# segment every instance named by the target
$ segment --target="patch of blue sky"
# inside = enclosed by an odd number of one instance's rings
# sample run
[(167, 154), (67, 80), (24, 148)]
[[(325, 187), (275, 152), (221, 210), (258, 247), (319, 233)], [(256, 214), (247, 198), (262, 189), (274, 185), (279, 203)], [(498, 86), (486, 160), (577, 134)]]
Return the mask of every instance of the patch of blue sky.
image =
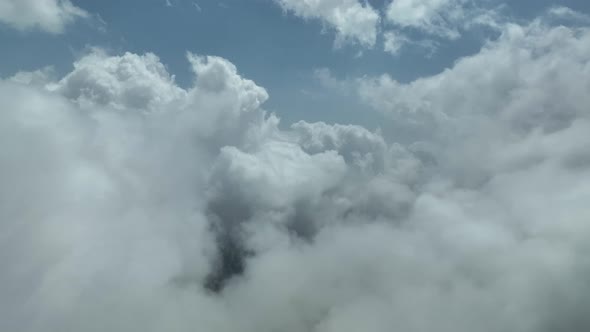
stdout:
[[(181, 86), (189, 86), (193, 77), (185, 57), (186, 52), (221, 56), (233, 62), (241, 73), (267, 89), (271, 97), (264, 108), (279, 114), (285, 125), (298, 120), (355, 123), (373, 128), (382, 123), (380, 115), (368, 110), (352, 96), (326, 88), (319, 83), (314, 73), (318, 68), (326, 68), (338, 79), (388, 73), (402, 83), (437, 73), (449, 67), (460, 57), (476, 53), (486, 40), (495, 38), (498, 33), (485, 28), (473, 29), (462, 33), (460, 38), (452, 40), (430, 36), (415, 30), (403, 31), (413, 40), (427, 40), (436, 44), (436, 49), (430, 50), (410, 45), (396, 55), (383, 51), (383, 35), (379, 34), (377, 43), (373, 49), (349, 43), (335, 48), (335, 33), (330, 27), (315, 19), (302, 19), (284, 11), (273, 0), (100, 0), (75, 0), (73, 4), (93, 14), (91, 20), (79, 20), (62, 34), (51, 35), (37, 31), (16, 31), (6, 26), (0, 26), (0, 76), (7, 77), (20, 70), (33, 70), (46, 66), (53, 66), (58, 75), (70, 71), (71, 63), (90, 47), (101, 47), (113, 53), (132, 52), (137, 53), (152, 52), (159, 56)], [(590, 13), (590, 2), (583, 0), (522, 0), (503, 5), (503, 14), (529, 21), (553, 6), (560, 5), (582, 12)], [(370, 0), (369, 4), (384, 14), (388, 0)], [(490, 9), (503, 3), (496, 0), (484, 1)], [(382, 32), (392, 28), (384, 19), (379, 28)]]

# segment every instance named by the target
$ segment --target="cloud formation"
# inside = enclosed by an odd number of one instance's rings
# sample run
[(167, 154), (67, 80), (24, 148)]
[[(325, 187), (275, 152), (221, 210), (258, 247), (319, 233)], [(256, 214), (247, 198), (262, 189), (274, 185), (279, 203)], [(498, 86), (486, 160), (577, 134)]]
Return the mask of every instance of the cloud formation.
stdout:
[(69, 0), (0, 0), (0, 22), (8, 25), (16, 29), (25, 31), (28, 30), (36, 29), (55, 34), (62, 33), (67, 25), (73, 22), (77, 19), (89, 17), (88, 13), (82, 9), (73, 5)]
[(97, 49), (76, 61), (71, 72), (58, 79), (48, 69), (0, 80), (0, 98), (6, 102), (0, 115), (0, 295), (0, 330), (13, 331), (294, 331), (442, 331), (525, 332), (582, 331), (590, 329), (588, 272), (590, 176), (588, 92), (590, 88), (590, 32), (587, 28), (555, 27), (540, 19), (528, 25), (510, 24), (499, 39), (440, 74), (403, 85), (388, 76), (355, 80), (363, 99), (407, 128), (418, 130), (411, 144), (394, 143), (360, 126), (299, 122), (281, 129), (277, 117), (262, 110), (268, 91), (240, 75), (236, 67), (224, 58), (187, 54), (195, 79), (191, 88), (179, 87), (155, 54), (110, 55)]
[(348, 41), (358, 43), (363, 46), (373, 47), (376, 42), (380, 17), (379, 13), (367, 3), (356, 0), (319, 0), (311, 1), (289, 0), (274, 0), (285, 10), (291, 12), (295, 15), (307, 19), (319, 19), (332, 29), (336, 30), (337, 36), (336, 44), (338, 45)]

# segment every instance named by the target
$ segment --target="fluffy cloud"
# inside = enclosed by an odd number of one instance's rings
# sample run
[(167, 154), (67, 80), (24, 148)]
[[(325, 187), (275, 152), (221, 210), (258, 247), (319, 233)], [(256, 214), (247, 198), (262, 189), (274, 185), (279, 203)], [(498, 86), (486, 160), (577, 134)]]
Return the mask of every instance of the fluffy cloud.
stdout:
[[(565, 126), (585, 112), (584, 104), (588, 101), (585, 92), (589, 80), (582, 74), (588, 71), (586, 64), (588, 57), (590, 34), (583, 28), (550, 27), (540, 19), (528, 25), (507, 25), (499, 39), (484, 46), (480, 53), (459, 60), (454, 67), (434, 76), (419, 79), (407, 84), (400, 84), (388, 75), (359, 80), (359, 90), (362, 98), (376, 108), (387, 113), (424, 124), (427, 118), (433, 121), (426, 126), (448, 127), (450, 132), (457, 130), (454, 126), (469, 121), (488, 121), (493, 118), (504, 126), (526, 132), (539, 126), (546, 130), (556, 130)], [(482, 72), (481, 68), (494, 68)], [(471, 124), (462, 129), (473, 128)], [(572, 77), (580, 77), (575, 82)]]
[(240, 76), (234, 65), (222, 58), (189, 54), (188, 59), (195, 76), (193, 87), (181, 88), (154, 54), (111, 56), (97, 49), (77, 61), (72, 72), (58, 79), (48, 70), (19, 74), (0, 82), (0, 97), (6, 102), (0, 115), (0, 266), (0, 330), (15, 331), (236, 331), (379, 331), (397, 329), (405, 331), (583, 331), (590, 328), (586, 309), (590, 299), (588, 276), (590, 173), (588, 101), (590, 30), (549, 26), (540, 21), (527, 26), (511, 25), (500, 38), (441, 74), (403, 85), (389, 76), (359, 79), (362, 97), (374, 107), (395, 117), (400, 126), (422, 128), (413, 143), (405, 145), (387, 141), (382, 134), (358, 126), (300, 122), (282, 130), (277, 117), (261, 109), (268, 95), (263, 88)]
[(35, 28), (51, 33), (60, 33), (64, 31), (65, 26), (75, 21), (76, 19), (88, 17), (88, 13), (82, 9), (75, 6), (68, 0), (2, 0), (0, 3), (0, 22), (8, 25), (19, 30), (29, 30)]
[[(292, 240), (311, 241), (323, 225), (342, 215), (355, 205), (352, 190), (335, 194), (355, 172), (377, 172), (364, 166), (382, 159), (388, 148), (380, 137), (359, 127), (336, 127), (299, 123), (290, 131), (279, 131), (277, 118), (259, 109), (268, 96), (264, 89), (238, 75), (235, 66), (222, 58), (187, 55), (195, 75), (194, 87), (180, 89), (154, 54), (110, 56), (97, 49), (75, 62), (73, 71), (60, 79), (52, 79), (52, 71), (22, 72), (0, 83), (0, 92), (7, 101), (2, 123), (1, 173), (3, 178), (1, 232), (10, 236), (2, 240), (2, 275), (3, 311), (2, 328), (26, 331), (74, 329), (89, 331), (109, 328), (116, 330), (159, 329), (175, 320), (172, 329), (183, 331), (198, 324), (216, 330), (243, 324), (250, 317), (238, 318), (240, 309), (227, 306), (221, 292), (250, 267), (249, 259), (257, 259), (275, 248), (290, 248)], [(194, 311), (211, 313), (206, 321), (180, 318)], [(343, 201), (337, 209), (331, 208), (333, 198)], [(265, 306), (278, 298), (268, 298), (259, 307)], [(236, 302), (247, 300), (236, 295)]]
[(348, 40), (370, 47), (374, 46), (376, 41), (380, 19), (379, 13), (368, 4), (359, 2), (358, 0), (313, 0), (309, 1), (291, 0), (275, 0), (283, 9), (292, 12), (296, 15), (308, 19), (320, 19), (337, 32), (337, 38), (336, 43), (340, 44)]

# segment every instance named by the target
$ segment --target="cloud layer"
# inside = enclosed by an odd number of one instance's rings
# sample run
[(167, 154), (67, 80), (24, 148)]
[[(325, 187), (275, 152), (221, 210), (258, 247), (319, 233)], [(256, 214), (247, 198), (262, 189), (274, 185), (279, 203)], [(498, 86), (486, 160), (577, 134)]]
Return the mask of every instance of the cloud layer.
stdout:
[(499, 39), (440, 74), (403, 85), (387, 75), (355, 81), (364, 100), (416, 135), (411, 144), (394, 143), (360, 126), (299, 122), (285, 129), (279, 128), (279, 119), (261, 108), (269, 97), (265, 89), (240, 75), (236, 67), (224, 58), (187, 54), (195, 78), (192, 88), (179, 87), (155, 54), (113, 55), (95, 49), (75, 63), (72, 72), (55, 79), (47, 69), (0, 80), (0, 98), (5, 101), (0, 117), (0, 295), (0, 330), (13, 331), (317, 331), (512, 331), (525, 332), (582, 331), (590, 329), (587, 307), (590, 302), (589, 272), (590, 158), (587, 147), (589, 138), (590, 32), (584, 28), (555, 27), (540, 19), (528, 25), (509, 25)]

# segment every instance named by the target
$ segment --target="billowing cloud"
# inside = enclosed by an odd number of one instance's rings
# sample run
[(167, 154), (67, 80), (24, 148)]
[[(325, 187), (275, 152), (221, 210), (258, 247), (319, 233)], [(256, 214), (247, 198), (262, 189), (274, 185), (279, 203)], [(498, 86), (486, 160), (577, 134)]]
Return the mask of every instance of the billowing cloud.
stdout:
[[(472, 120), (492, 118), (508, 126), (525, 130), (541, 126), (548, 130), (561, 128), (585, 112), (587, 78), (581, 74), (587, 71), (586, 63), (590, 46), (590, 33), (584, 28), (550, 27), (541, 19), (524, 26), (512, 24), (506, 26), (498, 40), (488, 43), (478, 54), (460, 59), (453, 67), (431, 77), (421, 78), (404, 85), (387, 75), (359, 80), (359, 91), (363, 99), (377, 109), (393, 115), (398, 114), (407, 119), (421, 117), (420, 123), (425, 123), (424, 117), (436, 121), (427, 125), (449, 126), (468, 118)], [(482, 70), (482, 68), (493, 68), (493, 70)]]
[(75, 21), (76, 19), (88, 17), (88, 13), (82, 9), (74, 5), (68, 0), (0, 0), (0, 22), (8, 25), (19, 30), (24, 30), (39, 29), (51, 33), (62, 33), (67, 25)]
[(284, 10), (289, 11), (298, 16), (307, 19), (317, 19), (321, 20), (328, 26), (336, 31), (337, 35), (336, 43), (339, 44), (348, 41), (356, 42), (362, 45), (370, 47), (375, 46), (378, 30), (378, 25), (380, 21), (380, 16), (378, 12), (368, 4), (355, 0), (315, 0), (311, 1), (289, 0), (275, 0)]
[(529, 25), (510, 25), (499, 39), (440, 74), (404, 85), (387, 76), (357, 80), (363, 99), (407, 128), (423, 128), (409, 145), (388, 141), (379, 131), (373, 132), (359, 126), (300, 122), (281, 129), (278, 118), (262, 109), (268, 95), (265, 89), (240, 75), (236, 67), (224, 58), (187, 54), (195, 77), (192, 87), (179, 87), (155, 54), (110, 55), (97, 49), (75, 62), (73, 71), (60, 78), (49, 70), (18, 74), (0, 81), (0, 96), (5, 103), (0, 114), (0, 295), (0, 330), (13, 331), (311, 331), (516, 331), (521, 332), (584, 331), (590, 329), (588, 276), (590, 173), (588, 101), (590, 31), (583, 28), (554, 27), (539, 20)]

